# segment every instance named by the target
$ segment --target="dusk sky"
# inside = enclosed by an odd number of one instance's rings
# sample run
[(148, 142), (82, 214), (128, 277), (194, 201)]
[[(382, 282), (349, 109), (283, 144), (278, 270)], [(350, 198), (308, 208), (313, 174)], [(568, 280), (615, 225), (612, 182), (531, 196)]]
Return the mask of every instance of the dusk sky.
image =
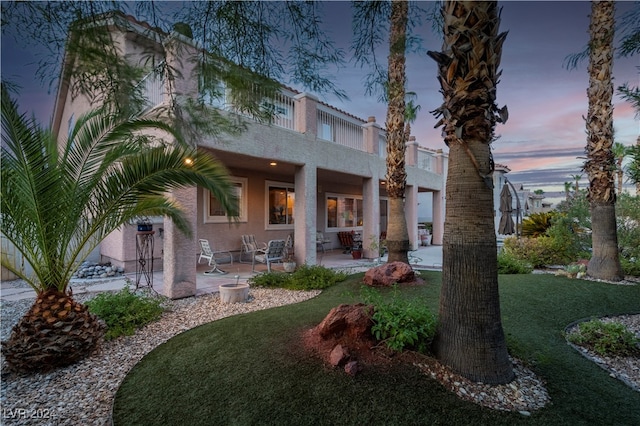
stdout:
[[(509, 121), (504, 125), (498, 125), (495, 133), (501, 137), (493, 145), (495, 161), (512, 169), (508, 176), (512, 181), (522, 183), (531, 190), (562, 191), (564, 181), (571, 181), (570, 175), (579, 174), (586, 142), (585, 123), (582, 117), (587, 115), (587, 60), (571, 72), (563, 66), (566, 56), (583, 50), (588, 42), (590, 3), (585, 1), (567, 2), (541, 2), (509, 1), (500, 3), (503, 9), (500, 30), (508, 32), (502, 55), (502, 77), (497, 89), (499, 107), (507, 104), (509, 111)], [(417, 104), (422, 105), (417, 121), (412, 127), (417, 140), (423, 147), (446, 149), (439, 130), (433, 128), (436, 121), (430, 113), (443, 102), (437, 81), (435, 62), (426, 56), (425, 50), (441, 50), (442, 36), (433, 33), (427, 22), (419, 32), (423, 37), (423, 51), (407, 56), (408, 90), (417, 93)], [(49, 94), (49, 88), (35, 80), (36, 59), (31, 53), (17, 47), (11, 37), (2, 36), (2, 78), (22, 85), (19, 103), (22, 111), (33, 111), (42, 122), (48, 123), (52, 113), (54, 87)], [(375, 116), (379, 124), (384, 125), (386, 106), (365, 95), (363, 83), (364, 71), (349, 64), (333, 74), (339, 87), (346, 91), (351, 100), (340, 102), (330, 96), (320, 96), (322, 100), (361, 118)], [(640, 131), (640, 122), (629, 104), (614, 96), (614, 115), (615, 141), (628, 145), (635, 144)], [(326, 5), (328, 30), (341, 47), (348, 49), (351, 35), (351, 11), (347, 2), (331, 2)], [(614, 63), (614, 87), (628, 81), (633, 86), (639, 85), (640, 56), (628, 58), (615, 58)], [(616, 2), (616, 17), (640, 4), (631, 2)], [(581, 181), (582, 188), (587, 184), (586, 174)]]

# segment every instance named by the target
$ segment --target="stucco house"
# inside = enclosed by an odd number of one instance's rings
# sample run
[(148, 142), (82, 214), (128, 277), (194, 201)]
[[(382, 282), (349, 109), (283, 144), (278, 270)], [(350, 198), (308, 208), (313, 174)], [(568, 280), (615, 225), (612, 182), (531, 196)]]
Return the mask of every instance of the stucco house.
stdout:
[[(376, 257), (366, 243), (386, 230), (388, 221), (388, 206), (385, 188), (386, 133), (373, 116), (362, 119), (324, 103), (311, 93), (302, 93), (283, 86), (275, 99), (269, 99), (278, 113), (273, 121), (267, 124), (245, 118), (248, 122), (247, 130), (238, 137), (205, 137), (198, 141), (199, 148), (213, 153), (229, 170), (240, 200), (240, 221), (230, 223), (224, 213), (218, 210), (216, 200), (205, 190), (195, 187), (177, 191), (171, 195), (182, 204), (194, 232), (192, 238), (184, 237), (169, 220), (155, 219), (154, 267), (163, 269), (165, 291), (169, 297), (178, 298), (195, 294), (196, 264), (199, 238), (207, 239), (217, 249), (230, 250), (239, 255), (242, 234), (254, 234), (259, 242), (294, 236), (295, 259), (300, 263), (316, 264), (316, 232), (320, 230), (329, 241), (325, 248), (339, 248), (338, 231), (353, 231), (361, 232), (366, 257)], [(188, 78), (195, 70), (190, 57), (198, 54), (200, 47), (191, 39), (175, 32), (166, 34), (128, 16), (113, 13), (104, 19), (118, 42), (118, 47), (128, 60), (143, 67), (143, 52), (163, 52), (167, 67), (178, 70), (182, 78), (173, 80), (151, 73), (141, 81), (148, 96), (149, 111), (155, 111), (175, 100), (175, 96), (196, 96), (198, 92), (197, 78)], [(413, 139), (407, 143), (406, 158), (407, 183), (406, 190), (406, 217), (412, 246), (416, 248), (420, 242), (418, 234), (418, 194), (431, 193), (434, 244), (442, 244), (444, 213), (444, 194), (447, 154), (439, 150), (425, 149)], [(133, 223), (110, 235), (100, 244), (100, 259), (131, 271), (136, 262), (136, 228)], [(90, 98), (70, 95), (72, 82), (62, 81), (58, 90), (52, 128), (62, 141), (77, 118), (91, 108)], [(233, 112), (233, 106), (224, 99), (212, 105)], [(65, 66), (74, 59), (66, 55)]]

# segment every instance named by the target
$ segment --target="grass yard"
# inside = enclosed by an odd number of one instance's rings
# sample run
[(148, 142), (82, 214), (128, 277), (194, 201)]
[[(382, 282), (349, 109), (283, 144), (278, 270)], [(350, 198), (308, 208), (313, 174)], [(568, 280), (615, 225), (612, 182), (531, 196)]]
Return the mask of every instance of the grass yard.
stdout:
[[(396, 365), (385, 368), (367, 368), (354, 378), (324, 366), (300, 350), (297, 339), (300, 331), (317, 325), (331, 308), (341, 303), (354, 303), (359, 300), (361, 273), (303, 303), (227, 318), (198, 327), (173, 338), (150, 353), (129, 373), (116, 395), (113, 417), (116, 425), (393, 425), (640, 425), (640, 395), (579, 354), (564, 342), (563, 331), (568, 324), (582, 318), (640, 312), (640, 286), (619, 286), (546, 275), (500, 275), (501, 308), (510, 353), (521, 359), (546, 382), (552, 403), (528, 417), (517, 413), (497, 412), (459, 399), (410, 365)], [(428, 285), (402, 288), (402, 295), (412, 298), (422, 298), (436, 313), (442, 273), (422, 273)]]

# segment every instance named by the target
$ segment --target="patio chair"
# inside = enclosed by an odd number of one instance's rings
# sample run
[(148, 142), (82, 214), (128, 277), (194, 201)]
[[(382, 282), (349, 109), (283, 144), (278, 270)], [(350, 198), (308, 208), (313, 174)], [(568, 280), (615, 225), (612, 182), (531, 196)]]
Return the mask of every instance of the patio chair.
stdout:
[[(260, 243), (256, 242), (255, 235), (250, 235), (242, 235), (241, 237), (242, 241), (241, 250), (239, 258), (239, 263), (249, 263), (253, 261), (253, 256), (258, 249), (264, 251), (267, 247), (267, 243), (262, 242)], [(248, 254), (251, 258), (245, 262), (245, 257)]]
[(353, 232), (349, 232), (343, 231), (338, 233), (338, 237), (340, 241), (340, 243), (343, 249), (343, 253), (350, 253), (352, 249), (354, 244), (353, 237)]
[(199, 243), (201, 249), (198, 260), (198, 265), (202, 259), (208, 259), (208, 265), (213, 268), (205, 272), (205, 275), (217, 273), (220, 274), (225, 274), (226, 272), (218, 268), (218, 259), (226, 261), (228, 260), (232, 266), (233, 264), (233, 256), (231, 252), (222, 250), (220, 251), (214, 251), (211, 247), (210, 242), (206, 239), (199, 239)]
[(252, 272), (255, 272), (255, 263), (259, 262), (267, 265), (268, 272), (271, 272), (271, 264), (275, 262), (282, 261), (285, 256), (285, 240), (270, 240), (265, 250), (256, 250), (253, 257), (252, 268)]
[(317, 230), (316, 235), (316, 239), (317, 249), (321, 250), (323, 254), (324, 252), (325, 254), (325, 249), (324, 245), (332, 242), (331, 241), (330, 239), (324, 237), (323, 233)]

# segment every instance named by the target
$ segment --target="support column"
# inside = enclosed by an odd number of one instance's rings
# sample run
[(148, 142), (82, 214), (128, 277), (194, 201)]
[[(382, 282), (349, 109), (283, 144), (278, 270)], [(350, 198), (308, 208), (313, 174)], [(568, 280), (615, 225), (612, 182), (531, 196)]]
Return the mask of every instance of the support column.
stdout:
[(444, 224), (445, 210), (445, 206), (444, 197), (445, 191), (434, 191), (432, 197), (432, 221), (433, 226), (432, 235), (432, 244), (437, 245), (442, 245), (443, 243)]
[(414, 250), (418, 248), (420, 242), (418, 234), (418, 187), (415, 185), (407, 185), (405, 189), (405, 215), (410, 243), (411, 248)]
[(364, 148), (366, 152), (371, 153), (377, 156), (380, 156), (379, 149), (380, 133), (381, 127), (377, 124), (374, 116), (369, 116), (367, 123), (363, 125)]
[(173, 221), (165, 218), (164, 251), (163, 294), (172, 299), (176, 299), (194, 296), (196, 292), (196, 256), (198, 248), (196, 243), (197, 223), (197, 187), (190, 187), (172, 191), (171, 195), (181, 206), (192, 230), (192, 236), (188, 237), (178, 230)]
[(415, 136), (409, 136), (409, 140), (406, 144), (406, 151), (405, 158), (406, 166), (416, 166), (418, 162), (418, 144), (416, 140)]
[(369, 258), (377, 258), (380, 254), (373, 251), (369, 247), (374, 237), (379, 239), (380, 233), (380, 210), (379, 179), (375, 175), (373, 178), (365, 178), (363, 184), (363, 233), (362, 238), (364, 253), (364, 257)]
[(318, 98), (312, 94), (306, 93), (300, 93), (293, 98), (298, 102), (295, 109), (295, 130), (301, 133), (317, 136), (317, 110)]
[(316, 264), (317, 201), (317, 171), (314, 163), (296, 167), (295, 176), (295, 222), (294, 226), (295, 236), (294, 247), (295, 257), (298, 264), (305, 263), (312, 265)]

